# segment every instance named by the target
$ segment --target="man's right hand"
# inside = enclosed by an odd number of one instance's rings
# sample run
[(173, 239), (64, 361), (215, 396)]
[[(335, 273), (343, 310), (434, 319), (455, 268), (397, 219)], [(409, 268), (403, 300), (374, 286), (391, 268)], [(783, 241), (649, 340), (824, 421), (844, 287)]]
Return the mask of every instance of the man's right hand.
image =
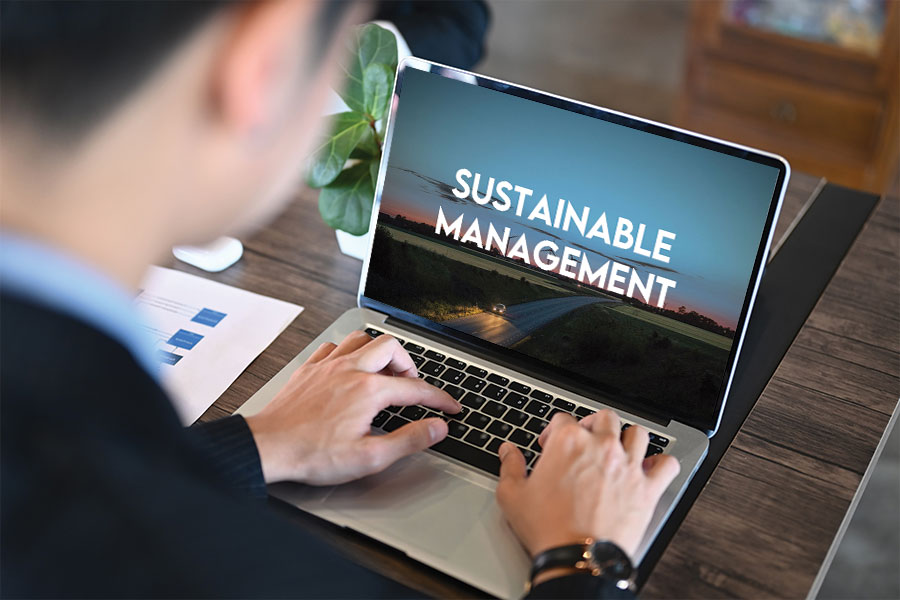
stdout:
[(620, 437), (620, 420), (613, 411), (603, 410), (580, 422), (567, 415), (559, 414), (554, 417), (541, 439), (543, 449), (541, 457), (530, 476), (526, 476), (526, 465), (523, 455), (513, 444), (506, 442), (499, 450), (502, 463), (499, 484), (496, 491), (498, 501), (510, 525), (532, 557), (552, 547), (582, 543), (587, 537), (614, 542), (633, 559), (660, 497), (679, 471), (679, 463), (673, 456), (661, 455), (644, 458), (649, 438), (647, 430), (638, 426), (629, 427)]

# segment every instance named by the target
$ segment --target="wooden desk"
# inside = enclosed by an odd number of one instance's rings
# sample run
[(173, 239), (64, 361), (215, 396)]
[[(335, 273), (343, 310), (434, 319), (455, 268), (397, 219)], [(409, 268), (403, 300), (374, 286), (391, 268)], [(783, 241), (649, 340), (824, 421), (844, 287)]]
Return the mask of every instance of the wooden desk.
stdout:
[[(900, 248), (900, 208), (895, 197), (879, 203), (748, 418), (641, 592), (642, 597), (804, 597), (810, 588), (892, 414), (900, 394), (900, 366), (898, 362), (900, 319)], [(345, 309), (354, 306), (360, 262), (339, 254), (334, 234), (319, 220), (314, 193), (302, 192), (281, 218), (245, 243), (245, 258), (222, 274), (209, 275), (181, 263), (172, 263), (176, 268), (305, 306), (304, 312), (247, 370), (200, 419), (209, 421), (232, 413)], [(361, 562), (429, 595), (458, 597), (476, 594), (474, 590), (378, 544), (294, 510), (284, 509), (286, 515), (350, 551)], [(822, 183), (818, 178), (795, 173), (790, 184), (776, 234), (776, 243)]]

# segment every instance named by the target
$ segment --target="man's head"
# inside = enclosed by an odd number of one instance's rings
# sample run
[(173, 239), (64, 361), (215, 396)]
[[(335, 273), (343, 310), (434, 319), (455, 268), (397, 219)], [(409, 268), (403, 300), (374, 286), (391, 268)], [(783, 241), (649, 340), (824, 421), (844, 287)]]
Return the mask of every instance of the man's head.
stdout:
[(9, 2), (0, 9), (0, 108), (3, 226), (55, 242), (94, 261), (103, 252), (131, 252), (111, 229), (132, 222), (135, 252), (149, 253), (154, 239), (157, 253), (168, 244), (203, 241), (270, 215), (298, 182), (302, 164), (316, 138), (329, 86), (336, 84), (340, 34), (358, 14), (347, 2), (284, 0), (239, 3), (208, 1)]

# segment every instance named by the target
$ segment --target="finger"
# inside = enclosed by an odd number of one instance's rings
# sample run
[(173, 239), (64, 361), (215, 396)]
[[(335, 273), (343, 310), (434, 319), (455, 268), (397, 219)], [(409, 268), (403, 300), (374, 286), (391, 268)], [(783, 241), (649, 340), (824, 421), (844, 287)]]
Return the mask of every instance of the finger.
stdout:
[(635, 463), (640, 463), (646, 454), (647, 447), (649, 442), (649, 434), (645, 427), (634, 425), (627, 428), (622, 434), (622, 443), (628, 456), (630, 462)]
[(546, 441), (548, 440), (552, 430), (564, 424), (568, 423), (575, 422), (574, 418), (569, 414), (560, 412), (562, 413), (556, 413), (551, 419), (549, 424), (542, 432), (539, 437), (539, 442), (542, 447), (546, 447)]
[(593, 413), (583, 418), (578, 421), (580, 425), (584, 427), (590, 431), (592, 430), (593, 423), (597, 417), (597, 413)]
[(330, 342), (325, 342), (308, 358), (307, 363), (315, 363), (320, 361), (329, 356), (337, 347), (334, 343)]
[(375, 402), (381, 409), (391, 405), (397, 406), (420, 405), (454, 414), (460, 411), (461, 405), (447, 393), (424, 381), (417, 378), (387, 377), (379, 375), (371, 375), (378, 378), (378, 385), (374, 393)]
[(504, 505), (512, 501), (517, 494), (518, 487), (526, 478), (526, 461), (520, 450), (513, 444), (509, 442), (503, 442), (498, 452), (501, 462), (498, 486), (496, 490), (497, 498)]
[(603, 409), (594, 414), (594, 418), (591, 423), (591, 431), (597, 435), (613, 435), (619, 439), (621, 428), (620, 420), (617, 414), (613, 411), (609, 409)]
[(355, 351), (373, 341), (369, 335), (362, 331), (357, 330), (349, 334), (338, 344), (336, 348), (330, 355), (334, 358), (350, 354)]
[(394, 463), (401, 458), (422, 450), (444, 439), (448, 432), (448, 425), (440, 418), (429, 418), (407, 424), (386, 435), (372, 436), (369, 440), (373, 472), (379, 471)]
[(417, 376), (417, 369), (407, 351), (403, 349), (396, 339), (390, 336), (381, 336), (357, 351), (357, 365), (361, 370), (372, 373), (377, 373), (388, 368), (394, 375), (413, 378)]
[(658, 497), (661, 496), (680, 471), (680, 465), (677, 459), (670, 455), (661, 454), (645, 459), (643, 462), (644, 471), (654, 490)]

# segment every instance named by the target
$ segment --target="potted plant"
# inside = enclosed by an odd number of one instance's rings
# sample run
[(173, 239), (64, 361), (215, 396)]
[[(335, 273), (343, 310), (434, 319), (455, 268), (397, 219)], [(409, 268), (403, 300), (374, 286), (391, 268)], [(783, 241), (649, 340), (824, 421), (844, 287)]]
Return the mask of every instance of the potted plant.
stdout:
[(357, 29), (355, 36), (351, 37), (351, 51), (342, 65), (347, 80), (340, 95), (349, 110), (331, 116), (327, 136), (313, 155), (307, 180), (311, 187), (320, 188), (319, 211), (325, 223), (335, 229), (342, 252), (362, 259), (367, 248), (367, 236), (382, 150), (385, 124), (398, 60), (397, 42), (393, 32), (374, 24), (367, 24)]

